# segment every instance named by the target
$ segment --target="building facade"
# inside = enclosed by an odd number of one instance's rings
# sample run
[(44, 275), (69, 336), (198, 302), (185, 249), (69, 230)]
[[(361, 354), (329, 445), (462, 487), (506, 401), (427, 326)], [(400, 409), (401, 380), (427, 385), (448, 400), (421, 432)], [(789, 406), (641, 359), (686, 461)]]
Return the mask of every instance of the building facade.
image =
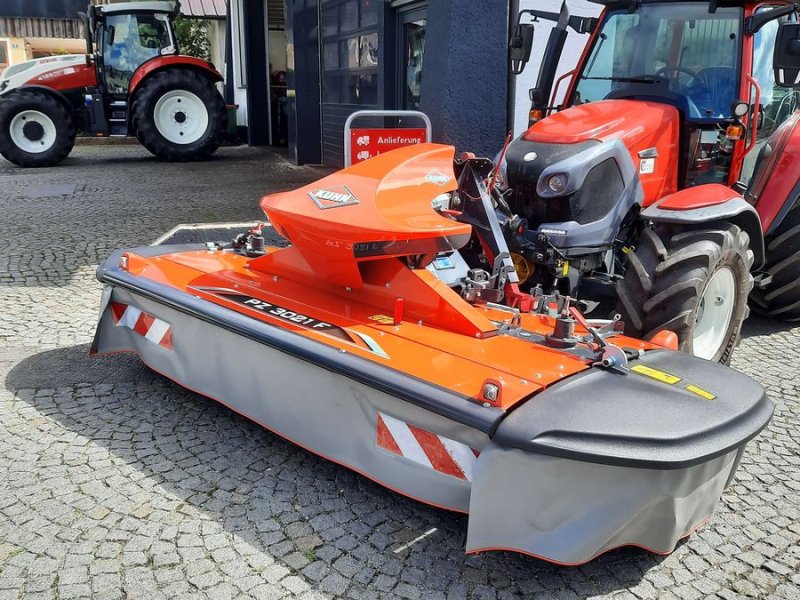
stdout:
[[(519, 10), (529, 8), (557, 12), (563, 0), (181, 0), (184, 17), (211, 19), (212, 62), (225, 74), (225, 102), (239, 106), (236, 116), (241, 138), (252, 145), (286, 145), (292, 162), (341, 166), (344, 161), (344, 123), (357, 109), (419, 110), (431, 117), (434, 141), (452, 144), (459, 150), (494, 156), (509, 130), (518, 135), (527, 126), (528, 88), (533, 87), (552, 23), (537, 22), (531, 60), (523, 73), (515, 78), (508, 71), (507, 41)], [(44, 44), (42, 52), (83, 52), (82, 28), (76, 14), (87, 5), (87, 0), (0, 0), (0, 41), (0, 63), (19, 62), (36, 56), (31, 40)], [(588, 37), (570, 32), (559, 70), (562, 74), (573, 68)], [(586, 0), (568, 0), (574, 14), (596, 17), (601, 7)], [(389, 119), (367, 121), (372, 127), (410, 124)], [(95, 3), (106, 3), (111, 0), (91, 0)]]
[(248, 142), (254, 144), (288, 142), (290, 158), (298, 163), (321, 163), (339, 167), (343, 162), (343, 134), (346, 118), (357, 109), (420, 109), (432, 119), (434, 140), (455, 145), (458, 149), (492, 154), (502, 142), (509, 125), (507, 50), (510, 8), (508, 0), (445, 0), (230, 0), (230, 48), (228, 100), (239, 105), (239, 125), (247, 127)]

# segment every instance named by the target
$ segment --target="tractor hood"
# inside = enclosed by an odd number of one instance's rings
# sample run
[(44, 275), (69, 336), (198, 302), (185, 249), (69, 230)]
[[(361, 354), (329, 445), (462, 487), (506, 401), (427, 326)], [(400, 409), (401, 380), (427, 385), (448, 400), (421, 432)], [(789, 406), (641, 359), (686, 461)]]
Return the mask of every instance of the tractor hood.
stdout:
[(569, 145), (592, 141), (604, 142), (619, 139), (625, 145), (638, 172), (645, 194), (644, 205), (677, 190), (677, 180), (679, 149), (679, 114), (677, 109), (667, 104), (636, 100), (613, 99), (594, 102), (572, 107), (554, 114), (536, 123), (525, 132), (522, 138), (528, 141), (548, 144)]
[(93, 72), (94, 68), (87, 65), (87, 56), (82, 54), (46, 57), (27, 61), (9, 66), (0, 76), (0, 95), (4, 95), (15, 89), (28, 85), (40, 85), (51, 87), (48, 82), (63, 75), (72, 75), (90, 68)]

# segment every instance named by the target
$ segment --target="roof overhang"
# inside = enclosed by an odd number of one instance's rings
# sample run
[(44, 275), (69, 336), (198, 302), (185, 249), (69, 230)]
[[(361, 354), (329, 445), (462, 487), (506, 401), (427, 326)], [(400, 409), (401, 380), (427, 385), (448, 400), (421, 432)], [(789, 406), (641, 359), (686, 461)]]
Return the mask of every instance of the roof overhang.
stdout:
[(125, 13), (143, 12), (160, 13), (175, 13), (177, 9), (176, 2), (158, 1), (146, 1), (144, 2), (125, 2), (110, 4), (96, 5), (95, 8), (97, 16)]

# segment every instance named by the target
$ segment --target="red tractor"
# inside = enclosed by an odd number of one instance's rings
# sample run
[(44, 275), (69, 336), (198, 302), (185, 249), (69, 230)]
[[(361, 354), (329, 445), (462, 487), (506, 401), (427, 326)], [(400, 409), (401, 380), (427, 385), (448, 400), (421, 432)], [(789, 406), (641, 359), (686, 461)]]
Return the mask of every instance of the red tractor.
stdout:
[[(571, 16), (565, 2), (560, 12), (522, 11), (519, 20), (555, 20), (535, 88), (531, 90), (531, 128), (505, 147), (495, 178), (486, 179), (493, 185), (494, 204), (516, 272), (511, 275), (525, 291), (548, 294), (556, 291), (582, 299), (585, 307), (621, 313), (628, 334), (645, 338), (665, 329), (676, 333), (680, 348), (711, 360), (727, 362), (738, 339), (749, 296), (756, 311), (787, 321), (800, 321), (800, 28), (797, 5), (782, 1), (594, 0), (605, 6), (599, 19)], [(556, 68), (569, 28), (592, 35), (576, 69), (554, 83)], [(520, 73), (530, 54), (534, 23), (519, 23), (510, 42), (511, 71)], [(561, 81), (570, 80), (563, 105), (553, 106)], [(488, 254), (476, 244), (475, 254)]]
[(215, 84), (223, 79), (212, 64), (204, 60), (179, 54), (173, 24), (180, 3), (169, 2), (129, 2), (90, 7), (83, 17), (88, 54), (41, 58), (8, 67), (0, 79), (0, 154), (17, 165), (27, 167), (52, 166), (62, 161), (71, 151), (78, 130), (97, 137), (135, 135), (148, 150), (159, 158), (176, 161), (205, 159), (216, 150), (226, 129), (225, 104)]

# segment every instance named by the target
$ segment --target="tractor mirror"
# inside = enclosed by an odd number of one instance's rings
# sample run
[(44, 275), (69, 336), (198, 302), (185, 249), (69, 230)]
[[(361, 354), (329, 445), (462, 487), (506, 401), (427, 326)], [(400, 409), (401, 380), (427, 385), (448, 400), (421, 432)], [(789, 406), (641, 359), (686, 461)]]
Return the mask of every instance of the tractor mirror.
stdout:
[(90, 19), (87, 13), (79, 12), (78, 14), (81, 21), (83, 25), (84, 33), (84, 38), (86, 45), (86, 51), (87, 55), (93, 54), (93, 44), (91, 26)]
[(794, 87), (800, 83), (800, 24), (793, 22), (782, 22), (779, 28), (773, 58), (773, 66), (776, 85), (783, 87)]
[(509, 43), (509, 56), (511, 72), (515, 75), (521, 74), (530, 57), (531, 53), (534, 29), (533, 24), (517, 24)]

